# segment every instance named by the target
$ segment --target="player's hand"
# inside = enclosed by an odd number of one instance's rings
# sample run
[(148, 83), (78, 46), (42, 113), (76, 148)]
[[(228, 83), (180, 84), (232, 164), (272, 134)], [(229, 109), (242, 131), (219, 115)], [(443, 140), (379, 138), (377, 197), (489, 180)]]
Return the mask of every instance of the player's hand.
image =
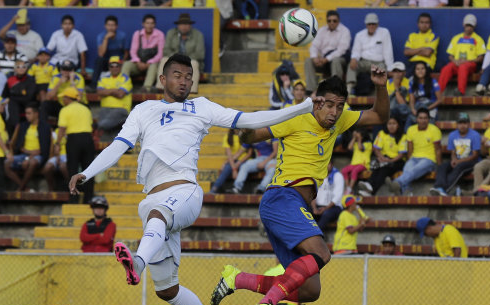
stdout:
[(386, 86), (387, 80), (387, 74), (385, 70), (378, 67), (374, 65), (371, 65), (371, 80), (374, 84), (376, 86)]
[(312, 98), (312, 102), (314, 103), (313, 108), (313, 110), (321, 110), (323, 107), (325, 103), (325, 98), (322, 96), (315, 96), (313, 97)]
[(80, 193), (76, 187), (77, 185), (82, 183), (84, 182), (86, 178), (85, 175), (79, 173), (72, 176), (69, 183), (69, 190), (71, 195), (77, 195)]

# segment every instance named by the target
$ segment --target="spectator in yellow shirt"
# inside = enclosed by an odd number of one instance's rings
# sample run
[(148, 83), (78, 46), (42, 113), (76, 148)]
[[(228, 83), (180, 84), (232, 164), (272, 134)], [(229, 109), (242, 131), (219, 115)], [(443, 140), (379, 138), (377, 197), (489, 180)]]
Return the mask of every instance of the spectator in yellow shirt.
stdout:
[(425, 108), (420, 108), (417, 112), (417, 124), (410, 127), (407, 132), (408, 160), (404, 165), (402, 175), (392, 181), (390, 177), (386, 177), (386, 182), (389, 186), (391, 191), (397, 196), (404, 192), (409, 190), (411, 182), (425, 175), (430, 172), (435, 170), (436, 166), (441, 164), (441, 142), (442, 135), (440, 129), (434, 125), (429, 123), (429, 111)]
[(302, 103), (305, 99), (307, 97), (306, 92), (306, 85), (304, 81), (300, 79), (294, 81), (292, 86), (293, 90), (292, 92), (293, 96), (293, 100), (286, 100), (281, 108), (285, 108)]
[[(8, 136), (5, 123), (3, 119), (2, 114), (4, 113), (5, 107), (5, 106), (9, 101), (7, 97), (6, 99), (2, 99), (0, 102), (0, 197), (3, 192), (4, 190), (5, 183), (4, 164), (6, 156), (9, 152), (9, 150), (7, 146)], [(1, 198), (0, 198), (0, 202), (1, 202)]]
[(359, 215), (358, 218), (354, 213), (355, 210), (357, 213), (357, 206), (358, 198), (352, 195), (344, 195), (342, 199), (342, 203), (344, 210), (340, 213), (337, 224), (337, 229), (334, 238), (334, 243), (333, 248), (334, 254), (340, 254), (344, 255), (349, 254), (357, 254), (357, 238), (358, 232), (360, 232), (366, 227), (366, 220)]
[(131, 79), (128, 75), (121, 73), (122, 61), (119, 56), (113, 56), (109, 58), (109, 69), (110, 75), (103, 77), (98, 81), (97, 90), (98, 95), (101, 97), (101, 108), (99, 113), (98, 128), (107, 131), (121, 126), (125, 121), (131, 109), (132, 103), (132, 91), (133, 87)]
[(458, 89), (454, 94), (458, 96), (464, 96), (466, 91), (468, 76), (476, 71), (477, 65), (483, 61), (483, 57), (486, 53), (485, 44), (482, 38), (474, 32), (477, 22), (476, 17), (472, 14), (467, 14), (463, 19), (464, 32), (453, 37), (447, 49), (450, 62), (441, 69), (439, 81), (441, 92), (444, 92), (447, 84), (454, 74), (458, 76)]
[(58, 73), (57, 67), (49, 62), (51, 55), (51, 53), (49, 49), (43, 47), (39, 51), (37, 57), (37, 61), (31, 65), (28, 71), (28, 75), (35, 77), (37, 99), (41, 102), (45, 102), (48, 87), (51, 80), (52, 76)]
[(454, 226), (447, 224), (438, 224), (428, 217), (422, 217), (417, 222), (416, 226), (421, 238), (425, 235), (434, 239), (434, 243), (438, 254), (441, 257), (453, 257), (468, 258), (468, 249), (461, 234)]
[[(79, 91), (73, 87), (67, 87), (59, 96), (65, 106), (60, 110), (58, 123), (59, 129), (57, 140), (55, 143), (55, 148), (61, 146), (62, 140), (65, 136), (67, 137), (66, 144), (67, 164), (69, 176), (72, 176), (79, 172), (79, 168), (87, 168), (94, 159), (95, 149), (92, 134), (92, 115), (88, 107), (78, 103), (79, 97)], [(83, 203), (88, 203), (93, 196), (93, 179), (91, 179), (81, 186), (84, 193)], [(74, 203), (78, 202), (78, 195), (71, 195), (70, 202)]]
[(343, 195), (351, 194), (360, 174), (365, 170), (369, 170), (370, 166), (370, 161), (372, 150), (372, 144), (370, 136), (368, 131), (364, 128), (365, 129), (358, 129), (353, 132), (352, 138), (348, 145), (349, 150), (353, 151), (352, 159), (350, 165), (348, 165), (341, 170), (343, 176), (346, 184), (346, 188)]

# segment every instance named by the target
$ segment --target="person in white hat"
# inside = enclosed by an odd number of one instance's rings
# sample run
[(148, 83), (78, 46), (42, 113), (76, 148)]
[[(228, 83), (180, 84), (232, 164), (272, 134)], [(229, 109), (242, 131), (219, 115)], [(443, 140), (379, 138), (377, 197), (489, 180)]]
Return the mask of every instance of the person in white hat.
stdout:
[(406, 118), (410, 113), (410, 109), (408, 105), (409, 99), (409, 80), (405, 77), (406, 69), (404, 62), (396, 61), (392, 66), (391, 73), (392, 77), (388, 79), (387, 85), (387, 89), (390, 99), (390, 114), (398, 119), (398, 121), (404, 122)]
[(449, 63), (442, 68), (439, 79), (439, 83), (441, 92), (444, 92), (448, 82), (455, 75), (457, 75), (458, 89), (453, 95), (464, 96), (466, 91), (468, 76), (476, 71), (477, 65), (483, 61), (483, 57), (486, 52), (485, 45), (483, 39), (474, 31), (477, 24), (477, 18), (472, 14), (467, 14), (464, 18), (463, 23), (464, 31), (461, 33), (453, 37), (447, 49), (447, 53), (449, 54)]
[(410, 0), (409, 2), (409, 6), (414, 7), (430, 7), (428, 8), (435, 7), (440, 7), (447, 6), (448, 2), (448, 0)]
[(381, 68), (390, 70), (394, 60), (393, 57), (393, 50), (390, 32), (387, 28), (379, 27), (379, 21), (378, 16), (374, 13), (368, 13), (365, 18), (366, 29), (362, 30), (355, 35), (351, 56), (351, 60), (346, 75), (347, 88), (350, 95), (354, 94), (353, 90), (357, 82), (357, 77), (359, 73), (367, 73), (371, 70), (371, 65), (375, 65)]

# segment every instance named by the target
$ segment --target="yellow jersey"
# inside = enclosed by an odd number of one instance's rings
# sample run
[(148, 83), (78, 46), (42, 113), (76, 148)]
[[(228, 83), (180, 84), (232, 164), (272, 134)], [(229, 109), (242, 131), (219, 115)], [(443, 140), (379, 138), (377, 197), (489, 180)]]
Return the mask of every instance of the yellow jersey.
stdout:
[(172, 7), (176, 8), (193, 7), (194, 7), (194, 0), (172, 0)]
[[(72, 0), (53, 0), (53, 6), (56, 7), (67, 7), (68, 5), (71, 1)], [(77, 6), (82, 6), (82, 1), (80, 1)]]
[(24, 149), (32, 151), (33, 150), (39, 150), (40, 148), (39, 137), (37, 127), (39, 126), (31, 124), (27, 130), (25, 137), (24, 145)]
[(478, 56), (486, 54), (485, 44), (482, 38), (477, 34), (474, 31), (470, 37), (465, 36), (464, 33), (459, 34), (453, 37), (447, 49), (447, 53), (453, 56), (457, 60), (462, 59), (470, 61), (475, 60)]
[(66, 106), (65, 106), (60, 110), (58, 122), (58, 127), (66, 127), (66, 134), (85, 133), (92, 133), (92, 116), (91, 112), (88, 107), (81, 104), (77, 102), (73, 102)]
[(414, 62), (421, 61), (427, 63), (433, 70), (436, 62), (437, 54), (437, 49), (440, 39), (435, 33), (434, 34), (430, 28), (426, 33), (422, 33), (418, 32), (409, 34), (409, 36), (405, 44), (405, 48), (413, 49), (422, 48), (429, 48), (433, 50), (432, 54), (428, 57), (423, 56), (419, 55), (412, 56), (408, 61)]
[(442, 135), (440, 129), (436, 126), (432, 124), (429, 124), (426, 130), (418, 130), (418, 125), (414, 125), (408, 128), (407, 133), (407, 141), (412, 142), (413, 144), (413, 151), (411, 157), (418, 158), (427, 158), (431, 160), (436, 164), (436, 155), (435, 150), (434, 143), (441, 141)]
[[(389, 96), (393, 94), (395, 92), (395, 88), (393, 80), (393, 78), (391, 78), (387, 80), (387, 88), (388, 94)], [(409, 81), (405, 76), (402, 80), (401, 85), (401, 87), (405, 87), (407, 89), (407, 93), (405, 97), (405, 99), (408, 103), (409, 101), (409, 96), (408, 92), (410, 87)]]
[[(487, 142), (490, 141), (490, 128), (488, 128), (485, 132), (483, 136), (484, 137), (485, 137)], [(481, 149), (482, 149), (482, 154), (487, 155), (487, 154), (490, 155), (490, 150), (487, 148), (483, 146), (485, 144), (483, 144)], [(483, 151), (484, 149), (487, 151)]]
[(397, 156), (402, 153), (407, 153), (407, 142), (406, 135), (402, 136), (398, 143), (396, 143), (395, 137), (391, 136), (392, 135), (385, 133), (382, 129), (378, 134), (374, 142), (374, 148), (379, 149), (383, 155), (393, 159)]
[[(328, 174), (328, 164), (330, 161), (336, 138), (359, 120), (363, 112), (357, 111), (344, 110), (340, 117), (334, 126), (327, 130), (320, 126), (312, 113), (303, 114), (269, 128), (271, 135), (279, 140), (276, 171), (272, 180), (271, 185), (284, 186), (301, 178), (312, 178), (316, 183), (317, 187), (321, 185), (324, 179)], [(309, 179), (306, 179), (294, 185), (296, 186), (307, 185), (315, 183)]]
[[(66, 155), (66, 135), (60, 142), (60, 155)], [(56, 142), (58, 138), (59, 132), (59, 128), (57, 128), (53, 134), (52, 141), (52, 143), (56, 143)]]
[(461, 255), (460, 257), (464, 258), (468, 258), (468, 249), (461, 234), (454, 226), (446, 224), (444, 225), (442, 230), (439, 234), (434, 240), (435, 246), (438, 253), (440, 257), (454, 257), (453, 248), (461, 248)]
[(132, 91), (133, 87), (131, 79), (125, 74), (121, 73), (118, 76), (114, 77), (110, 75), (106, 77), (102, 77), (98, 82), (97, 87), (101, 89), (119, 89), (123, 90), (127, 94), (121, 99), (112, 96), (101, 97), (101, 107), (114, 108), (123, 108), (130, 112), (132, 104)]
[(346, 250), (357, 250), (357, 240), (358, 232), (351, 234), (347, 231), (347, 228), (358, 226), (359, 222), (358, 218), (352, 213), (347, 210), (345, 210), (340, 213), (337, 223), (337, 227), (336, 232), (334, 238), (333, 251)]
[(98, 0), (98, 7), (111, 7), (115, 8), (117, 7), (121, 8), (126, 7), (126, 1), (124, 0)]
[[(8, 132), (7, 134), (5, 123), (1, 115), (0, 116), (0, 137), (4, 143), (6, 146), (6, 144), (8, 140)], [(0, 157), (5, 157), (6, 155), (6, 154), (1, 147), (0, 150)]]
[[(85, 82), (83, 77), (79, 73), (75, 73), (74, 82), (75, 86), (79, 91), (81, 98), (80, 102), (86, 104), (88, 104), (85, 91)], [(48, 90), (48, 92), (52, 90), (59, 83), (61, 78), (61, 74), (60, 73), (54, 75), (49, 83)], [(71, 83), (69, 81), (64, 83), (59, 86), (58, 93), (60, 93), (64, 91), (67, 87), (71, 86)], [(58, 98), (59, 103), (64, 107), (63, 103), (62, 98)]]
[(46, 7), (46, 0), (29, 0), (29, 3), (33, 5), (35, 7)]
[[(238, 135), (233, 135), (233, 145), (231, 146), (229, 145), (228, 140), (228, 135), (225, 135), (223, 138), (222, 143), (222, 147), (225, 148), (230, 148), (232, 155), (236, 153), (242, 146)], [(238, 158), (238, 160), (239, 160), (247, 153), (243, 152)]]
[(58, 72), (56, 66), (48, 62), (43, 65), (39, 64), (41, 63), (35, 62), (37, 63), (32, 64), (28, 71), (29, 75), (34, 77), (35, 79), (36, 84), (49, 84), (51, 79), (52, 79), (52, 76)]
[(372, 150), (372, 146), (373, 147), (371, 142), (362, 142), (363, 148), (364, 146), (364, 151), (360, 150), (356, 142), (354, 145), (352, 158), (351, 162), (351, 165), (364, 165), (368, 171), (370, 168), (370, 162)]
[(488, 0), (472, 0), (472, 7), (477, 8), (489, 8), (490, 4), (490, 1)]

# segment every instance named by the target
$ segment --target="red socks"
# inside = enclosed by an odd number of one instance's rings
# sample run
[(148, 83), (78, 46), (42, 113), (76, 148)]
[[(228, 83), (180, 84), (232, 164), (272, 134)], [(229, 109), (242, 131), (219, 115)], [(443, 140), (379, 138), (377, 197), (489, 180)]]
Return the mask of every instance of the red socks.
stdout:
[[(278, 282), (280, 276), (267, 276), (247, 273), (241, 272), (236, 276), (235, 281), (235, 285), (236, 289), (244, 289), (263, 294), (265, 295), (272, 288), (274, 284)], [(298, 302), (298, 290), (296, 289), (283, 300)]]

